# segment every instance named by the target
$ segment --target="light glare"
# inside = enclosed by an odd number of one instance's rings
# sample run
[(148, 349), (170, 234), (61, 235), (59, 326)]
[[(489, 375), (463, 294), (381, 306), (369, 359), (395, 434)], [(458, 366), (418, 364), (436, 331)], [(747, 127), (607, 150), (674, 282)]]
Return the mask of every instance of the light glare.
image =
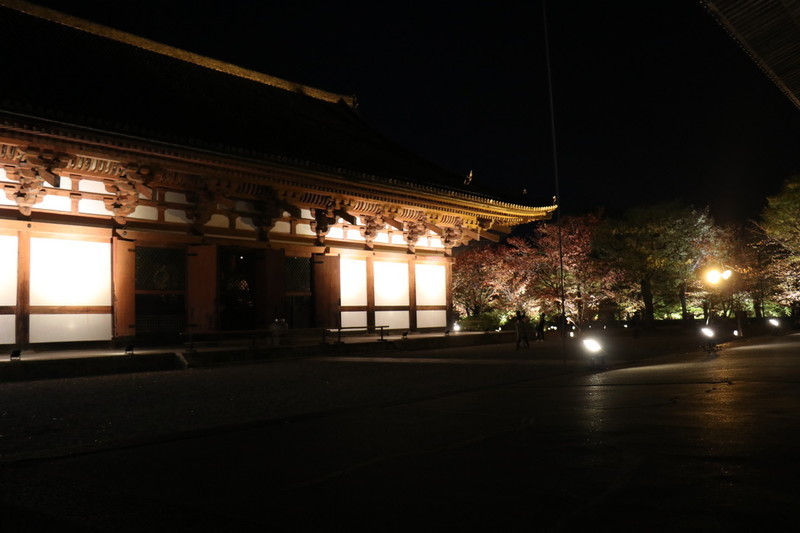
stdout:
[(599, 342), (594, 339), (584, 339), (583, 342), (584, 346), (588, 351), (592, 353), (596, 353), (602, 350), (602, 347)]

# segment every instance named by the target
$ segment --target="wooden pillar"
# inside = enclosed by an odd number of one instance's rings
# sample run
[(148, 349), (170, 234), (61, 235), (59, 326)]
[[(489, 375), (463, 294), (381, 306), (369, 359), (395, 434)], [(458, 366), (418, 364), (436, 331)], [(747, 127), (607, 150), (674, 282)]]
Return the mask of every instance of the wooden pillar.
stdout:
[(370, 333), (375, 331), (376, 322), (375, 289), (374, 260), (373, 256), (367, 256), (366, 260), (367, 310), (367, 329)]
[(187, 331), (194, 332), (212, 331), (217, 329), (217, 288), (218, 278), (217, 271), (218, 267), (217, 248), (216, 244), (204, 244), (202, 245), (189, 245), (187, 253), (187, 296), (186, 307)]
[(416, 287), (416, 261), (411, 259), (408, 263), (409, 293), (409, 331), (417, 331), (417, 318)]
[(17, 346), (26, 346), (29, 344), (30, 334), (30, 235), (29, 231), (18, 231), (17, 279), (16, 317), (15, 330), (15, 342)]
[(446, 293), (445, 291), (446, 299), (446, 327), (448, 330), (454, 321), (453, 310), (452, 280), (452, 274), (453, 258), (447, 259), (445, 264), (446, 284)]
[(113, 294), (113, 335), (114, 339), (134, 337), (136, 333), (135, 296), (135, 266), (136, 261), (135, 242), (114, 237), (112, 244), (112, 272)]
[(312, 287), (314, 306), (314, 322), (317, 327), (337, 327), (340, 323), (340, 257), (321, 254), (313, 254), (312, 259)]

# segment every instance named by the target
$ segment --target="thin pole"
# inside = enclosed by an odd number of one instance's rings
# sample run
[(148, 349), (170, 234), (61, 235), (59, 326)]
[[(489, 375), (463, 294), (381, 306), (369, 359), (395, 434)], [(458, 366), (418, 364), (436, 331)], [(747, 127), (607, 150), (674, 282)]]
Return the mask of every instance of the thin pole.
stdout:
[(562, 340), (562, 354), (564, 367), (566, 365), (566, 326), (567, 322), (565, 308), (565, 283), (563, 253), (562, 226), (560, 214), (561, 210), (561, 200), (559, 182), (558, 162), (553, 89), (548, 28), (546, 8), (546, 0), (542, 0), (542, 6), (546, 62), (550, 111), (551, 133), (553, 157), (555, 193), (555, 199), (558, 206), (556, 213), (556, 222), (558, 241), (560, 309), (561, 315), (559, 327)]

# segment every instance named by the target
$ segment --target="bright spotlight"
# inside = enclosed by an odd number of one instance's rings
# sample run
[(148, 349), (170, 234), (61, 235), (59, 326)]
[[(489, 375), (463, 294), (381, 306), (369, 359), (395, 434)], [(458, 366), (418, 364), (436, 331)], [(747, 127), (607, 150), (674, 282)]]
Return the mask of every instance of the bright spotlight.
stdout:
[(775, 318), (771, 318), (770, 317), (769, 322), (772, 326), (777, 327), (779, 326), (779, 321)]
[(596, 353), (602, 350), (602, 347), (600, 343), (594, 339), (584, 339), (583, 342), (584, 346), (588, 351), (592, 353)]
[(703, 327), (702, 329), (701, 327), (701, 332), (706, 336), (710, 338), (714, 336), (714, 332), (713, 329), (707, 327)]
[(708, 271), (707, 270), (705, 277), (707, 282), (713, 284), (717, 284), (720, 280), (722, 275), (717, 269), (713, 269)]
[(457, 332), (461, 329), (459, 324), (458, 323), (454, 323), (453, 327), (453, 331)]

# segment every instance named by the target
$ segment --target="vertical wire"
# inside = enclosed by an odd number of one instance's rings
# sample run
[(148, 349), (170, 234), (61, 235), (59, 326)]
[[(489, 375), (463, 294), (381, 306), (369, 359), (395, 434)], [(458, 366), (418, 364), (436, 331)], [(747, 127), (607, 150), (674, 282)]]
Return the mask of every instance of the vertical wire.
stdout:
[(564, 367), (566, 365), (566, 326), (567, 322), (565, 308), (565, 283), (563, 253), (562, 226), (560, 214), (561, 210), (561, 198), (560, 194), (557, 147), (553, 89), (547, 15), (546, 8), (546, 0), (542, 0), (542, 6), (545, 48), (550, 114), (551, 132), (553, 159), (555, 191), (555, 202), (558, 206), (555, 214), (558, 240), (560, 309), (561, 315), (559, 327), (562, 340), (562, 354)]

